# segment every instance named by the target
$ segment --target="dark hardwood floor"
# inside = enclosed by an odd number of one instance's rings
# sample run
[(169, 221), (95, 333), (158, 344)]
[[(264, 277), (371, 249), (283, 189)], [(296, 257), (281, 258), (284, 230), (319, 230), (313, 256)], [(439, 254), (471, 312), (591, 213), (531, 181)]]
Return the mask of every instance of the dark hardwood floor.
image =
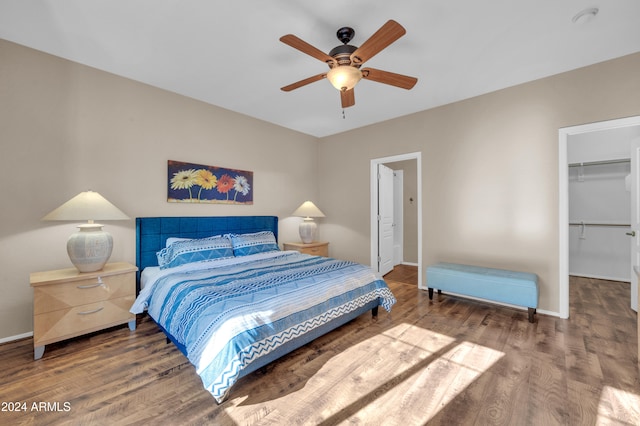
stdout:
[(535, 324), (529, 324), (525, 311), (436, 294), (433, 301), (414, 284), (406, 283), (415, 272), (399, 268), (386, 278), (398, 301), (390, 314), (382, 309), (376, 321), (366, 314), (237, 382), (228, 400), (218, 406), (202, 385), (192, 366), (145, 315), (138, 319), (138, 329), (133, 333), (125, 326), (48, 346), (43, 358), (34, 362), (31, 338), (0, 345), (0, 403), (0, 424), (204, 424), (227, 425), (254, 424), (285, 425), (303, 424), (476, 425), (551, 425), (640, 424), (640, 375), (638, 370), (636, 316), (629, 306), (629, 285), (623, 283), (571, 278), (571, 318), (566, 320), (538, 314)]
[(396, 265), (393, 270), (385, 275), (384, 278), (387, 281), (394, 281), (409, 284), (418, 285), (418, 270), (417, 266), (405, 265)]

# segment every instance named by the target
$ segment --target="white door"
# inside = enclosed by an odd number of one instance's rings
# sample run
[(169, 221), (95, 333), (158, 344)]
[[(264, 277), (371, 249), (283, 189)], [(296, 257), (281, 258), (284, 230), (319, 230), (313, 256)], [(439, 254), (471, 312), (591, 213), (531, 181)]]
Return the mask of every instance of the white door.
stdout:
[(378, 168), (378, 270), (382, 276), (393, 269), (394, 235), (393, 228), (394, 192), (394, 185), (393, 170), (379, 163)]
[(640, 138), (635, 138), (630, 142), (631, 150), (631, 183), (630, 187), (631, 195), (631, 232), (629, 233), (631, 237), (631, 303), (631, 307), (634, 311), (638, 312), (638, 273), (640, 273)]
[(402, 263), (404, 259), (403, 247), (404, 243), (403, 238), (403, 191), (404, 181), (403, 170), (394, 170), (394, 216), (393, 220), (394, 246), (394, 260), (393, 262), (394, 266)]

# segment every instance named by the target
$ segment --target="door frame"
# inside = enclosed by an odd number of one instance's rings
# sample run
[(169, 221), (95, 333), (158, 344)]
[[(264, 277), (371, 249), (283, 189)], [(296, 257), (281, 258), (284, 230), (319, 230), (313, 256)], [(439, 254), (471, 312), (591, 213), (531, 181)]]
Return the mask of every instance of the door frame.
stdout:
[(422, 211), (422, 177), (421, 152), (409, 153), (380, 158), (372, 159), (370, 169), (370, 192), (371, 196), (370, 217), (370, 239), (371, 243), (370, 260), (370, 264), (374, 271), (378, 272), (377, 264), (378, 250), (378, 231), (377, 220), (378, 202), (377, 179), (378, 164), (409, 160), (416, 160), (417, 164), (417, 186), (418, 198), (417, 202), (418, 216), (417, 225), (419, 237), (418, 240), (418, 288), (423, 289), (423, 273), (422, 242), (423, 238), (422, 225), (423, 218)]
[(568, 155), (568, 139), (570, 136), (597, 131), (607, 130), (640, 125), (640, 116), (634, 116), (625, 118), (609, 120), (561, 128), (559, 130), (559, 140), (558, 165), (559, 169), (558, 182), (559, 193), (558, 204), (558, 216), (559, 220), (558, 229), (558, 239), (559, 254), (558, 273), (559, 293), (558, 297), (559, 303), (559, 316), (564, 319), (569, 318), (569, 218), (568, 210), (569, 202), (568, 182), (569, 178)]
[[(638, 205), (640, 194), (640, 179), (638, 178), (640, 174), (640, 137), (634, 137), (630, 142), (631, 154), (630, 169), (631, 181), (629, 186), (631, 202), (631, 216), (630, 220), (631, 230), (627, 235), (631, 236), (630, 282), (631, 288), (631, 299), (630, 308), (639, 314), (640, 299), (638, 296), (639, 273), (638, 266), (640, 253), (639, 238), (636, 234), (639, 230), (639, 220), (640, 210)], [(639, 343), (639, 354), (640, 352), (640, 341)]]

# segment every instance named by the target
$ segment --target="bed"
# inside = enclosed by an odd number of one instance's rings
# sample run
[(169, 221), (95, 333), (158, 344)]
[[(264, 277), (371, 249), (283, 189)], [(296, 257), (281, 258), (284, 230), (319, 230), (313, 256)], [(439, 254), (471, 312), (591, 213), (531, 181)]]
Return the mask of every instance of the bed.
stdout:
[(376, 317), (379, 305), (389, 311), (396, 300), (385, 282), (368, 267), (353, 262), (280, 250), (277, 245), (278, 218), (274, 216), (233, 216), (229, 217), (153, 217), (136, 219), (136, 261), (139, 271), (137, 286), (138, 296), (130, 311), (139, 314), (146, 311), (167, 336), (193, 364), (205, 387), (219, 404), (227, 398), (234, 383), (240, 378), (367, 312)]

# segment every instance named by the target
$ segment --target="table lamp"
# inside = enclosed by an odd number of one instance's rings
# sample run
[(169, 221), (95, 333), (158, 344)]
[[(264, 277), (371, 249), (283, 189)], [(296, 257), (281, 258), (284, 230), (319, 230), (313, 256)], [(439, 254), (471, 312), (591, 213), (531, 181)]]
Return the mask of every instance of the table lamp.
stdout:
[(304, 217), (304, 221), (299, 224), (299, 232), (302, 242), (306, 244), (310, 243), (314, 241), (317, 228), (317, 226), (313, 219), (315, 217), (326, 217), (319, 208), (315, 206), (313, 202), (309, 201), (305, 201), (302, 205), (295, 210), (292, 214), (294, 216)]
[(80, 272), (90, 272), (102, 270), (112, 253), (113, 245), (112, 235), (102, 229), (103, 225), (94, 222), (94, 220), (126, 220), (130, 218), (98, 193), (91, 191), (82, 192), (48, 214), (41, 219), (45, 221), (76, 221), (87, 220), (86, 224), (78, 225), (79, 231), (70, 236), (67, 243), (67, 251), (71, 261)]

